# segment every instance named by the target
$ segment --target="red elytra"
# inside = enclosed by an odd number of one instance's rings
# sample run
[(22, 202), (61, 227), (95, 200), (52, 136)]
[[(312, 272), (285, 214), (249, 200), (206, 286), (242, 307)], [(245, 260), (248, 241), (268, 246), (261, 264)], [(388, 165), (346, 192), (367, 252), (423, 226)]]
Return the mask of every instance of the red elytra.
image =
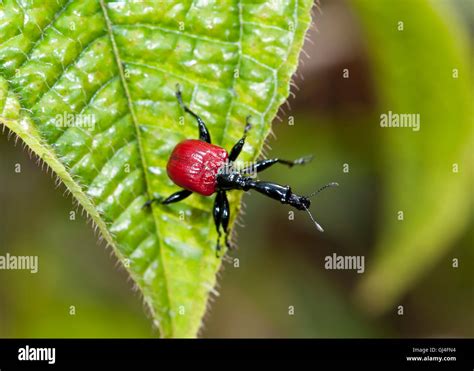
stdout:
[(193, 192), (206, 196), (213, 194), (216, 190), (216, 181), (218, 170), (228, 161), (228, 154), (226, 150), (218, 146), (200, 140), (190, 139), (178, 143), (171, 154), (167, 166), (167, 172), (170, 178), (176, 185)]

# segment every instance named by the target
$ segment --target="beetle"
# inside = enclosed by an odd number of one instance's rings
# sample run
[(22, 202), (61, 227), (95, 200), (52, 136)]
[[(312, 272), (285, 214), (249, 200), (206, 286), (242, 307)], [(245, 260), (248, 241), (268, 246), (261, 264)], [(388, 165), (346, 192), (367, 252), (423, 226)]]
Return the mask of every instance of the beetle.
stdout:
[(319, 231), (323, 232), (322, 228), (315, 220), (309, 210), (311, 203), (310, 198), (326, 188), (339, 185), (334, 182), (327, 184), (308, 196), (301, 196), (294, 193), (289, 185), (284, 186), (276, 183), (256, 179), (250, 174), (256, 174), (278, 163), (291, 167), (305, 164), (312, 160), (312, 156), (305, 156), (292, 161), (276, 158), (260, 160), (242, 169), (235, 168), (234, 163), (243, 149), (247, 135), (252, 126), (250, 122), (250, 116), (247, 117), (243, 136), (234, 145), (229, 153), (222, 147), (212, 144), (210, 134), (203, 120), (184, 104), (179, 84), (176, 84), (176, 97), (181, 108), (196, 119), (199, 132), (199, 139), (187, 139), (179, 143), (174, 147), (167, 164), (167, 174), (172, 181), (183, 189), (172, 194), (165, 199), (154, 198), (146, 202), (144, 206), (148, 207), (154, 202), (160, 202), (163, 206), (184, 200), (194, 192), (203, 196), (210, 196), (216, 193), (213, 209), (213, 217), (218, 235), (216, 247), (216, 255), (218, 255), (221, 248), (220, 242), (222, 234), (221, 227), (225, 235), (225, 243), (227, 247), (231, 247), (228, 240), (228, 228), (230, 216), (230, 209), (226, 191), (235, 190), (245, 191), (254, 190), (264, 195), (300, 210), (306, 210)]

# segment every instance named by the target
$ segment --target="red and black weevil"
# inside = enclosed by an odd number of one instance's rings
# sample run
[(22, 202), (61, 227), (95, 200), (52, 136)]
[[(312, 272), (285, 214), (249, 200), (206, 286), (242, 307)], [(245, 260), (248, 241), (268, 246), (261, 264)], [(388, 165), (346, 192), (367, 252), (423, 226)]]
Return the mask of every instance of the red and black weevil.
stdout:
[(199, 132), (199, 139), (188, 139), (178, 143), (172, 152), (167, 165), (167, 174), (173, 182), (184, 189), (174, 193), (165, 199), (152, 199), (146, 202), (144, 206), (149, 206), (156, 201), (164, 205), (178, 202), (188, 197), (194, 192), (204, 196), (210, 196), (217, 192), (213, 209), (213, 215), (218, 235), (216, 250), (216, 254), (220, 252), (221, 225), (225, 235), (226, 246), (230, 247), (228, 240), (228, 227), (230, 216), (230, 208), (226, 193), (230, 190), (237, 190), (248, 191), (253, 189), (262, 194), (298, 209), (307, 211), (319, 231), (323, 232), (322, 228), (314, 219), (309, 210), (310, 204), (310, 198), (326, 188), (339, 185), (335, 183), (330, 183), (308, 196), (300, 196), (292, 192), (290, 187), (271, 182), (257, 180), (250, 176), (264, 170), (277, 163), (283, 164), (291, 167), (304, 164), (312, 160), (312, 156), (303, 157), (290, 161), (278, 158), (264, 159), (240, 170), (233, 166), (245, 143), (246, 136), (251, 127), (248, 116), (242, 138), (234, 145), (229, 154), (224, 148), (212, 144), (210, 134), (203, 120), (183, 103), (182, 97), (179, 85), (177, 84), (176, 98), (184, 111), (192, 115), (197, 121)]

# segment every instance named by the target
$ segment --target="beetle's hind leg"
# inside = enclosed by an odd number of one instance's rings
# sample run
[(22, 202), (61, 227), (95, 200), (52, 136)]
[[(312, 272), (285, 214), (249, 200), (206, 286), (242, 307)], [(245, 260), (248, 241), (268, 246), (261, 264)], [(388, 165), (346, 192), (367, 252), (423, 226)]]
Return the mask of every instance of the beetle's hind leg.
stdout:
[(183, 190), (174, 193), (165, 199), (163, 200), (159, 198), (154, 198), (150, 200), (147, 201), (144, 205), (144, 207), (149, 207), (154, 202), (158, 202), (165, 205), (168, 204), (174, 203), (183, 200), (192, 194), (192, 191), (187, 190)]
[(218, 191), (214, 204), (213, 214), (216, 228), (218, 235), (216, 246), (216, 256), (220, 258), (221, 247), (220, 242), (222, 234), (221, 231), (221, 226), (224, 231), (225, 235), (225, 243), (228, 248), (230, 247), (228, 240), (228, 228), (230, 213), (230, 209), (227, 197), (225, 191)]
[(177, 84), (176, 87), (176, 97), (180, 105), (185, 111), (186, 112), (190, 114), (197, 120), (199, 132), (199, 139), (208, 143), (211, 143), (211, 137), (209, 132), (203, 120), (195, 113), (188, 108), (184, 103), (182, 99), (182, 95), (179, 84)]

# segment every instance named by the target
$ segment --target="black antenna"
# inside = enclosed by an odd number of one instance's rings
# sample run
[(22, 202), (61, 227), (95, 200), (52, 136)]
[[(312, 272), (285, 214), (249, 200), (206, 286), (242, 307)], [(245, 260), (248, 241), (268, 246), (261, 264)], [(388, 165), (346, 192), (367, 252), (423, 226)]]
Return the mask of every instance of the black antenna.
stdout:
[(322, 187), (308, 196), (306, 197), (310, 198), (315, 196), (322, 191), (330, 187), (335, 187), (339, 186), (339, 184), (335, 182), (332, 182)]
[[(308, 196), (306, 197), (310, 198), (315, 196), (325, 189), (332, 187), (336, 187), (340, 185), (339, 184), (335, 182), (332, 182), (322, 187)], [(304, 205), (303, 206), (309, 215), (311, 219), (315, 225), (318, 230), (318, 231), (323, 232), (325, 232), (324, 231), (320, 224), (316, 221), (311, 213), (308, 208)]]
[(323, 232), (324, 232), (323, 228), (321, 227), (319, 223), (318, 224), (309, 210), (304, 204), (303, 206), (308, 213), (311, 219), (315, 225), (318, 230), (318, 231)]

